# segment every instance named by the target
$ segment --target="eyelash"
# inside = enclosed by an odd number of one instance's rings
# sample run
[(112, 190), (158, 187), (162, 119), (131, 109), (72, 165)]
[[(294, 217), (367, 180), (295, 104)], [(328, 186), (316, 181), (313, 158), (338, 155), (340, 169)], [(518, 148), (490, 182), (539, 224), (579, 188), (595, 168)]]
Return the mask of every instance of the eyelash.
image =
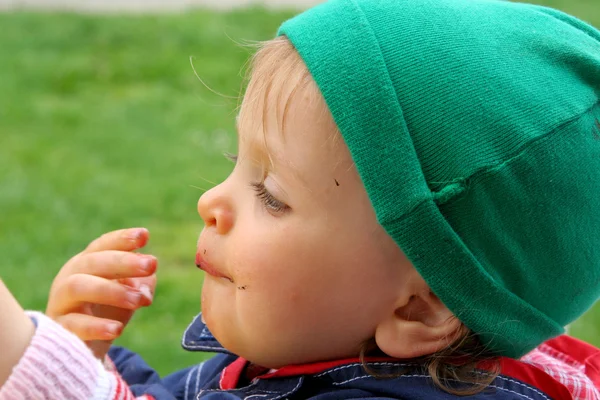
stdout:
[(261, 201), (266, 208), (273, 212), (279, 213), (289, 210), (289, 206), (273, 197), (271, 193), (265, 187), (263, 182), (254, 182), (250, 184), (255, 191), (257, 196)]
[[(280, 213), (289, 210), (289, 206), (282, 202), (276, 199), (265, 187), (263, 182), (252, 182), (250, 185), (254, 190), (256, 192), (256, 196), (260, 199), (264, 206), (273, 212)], [(230, 161), (236, 164), (238, 160), (238, 156), (234, 154), (229, 153), (225, 153), (224, 156)]]

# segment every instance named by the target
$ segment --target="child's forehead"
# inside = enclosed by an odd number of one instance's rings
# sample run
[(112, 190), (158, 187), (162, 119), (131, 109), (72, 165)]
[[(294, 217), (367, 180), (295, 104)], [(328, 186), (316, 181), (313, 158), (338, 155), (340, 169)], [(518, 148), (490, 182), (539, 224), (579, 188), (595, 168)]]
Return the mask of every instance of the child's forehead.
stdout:
[(325, 106), (314, 100), (305, 88), (299, 89), (293, 94), (286, 93), (287, 89), (283, 88), (278, 93), (273, 91), (272, 98), (259, 105), (255, 103), (244, 106), (237, 118), (237, 127), (240, 145), (253, 155), (267, 160), (268, 166), (272, 168), (275, 160), (281, 163), (291, 162), (304, 153), (303, 158), (315, 161), (334, 156), (339, 136)]
[(331, 115), (317, 86), (300, 57), (290, 44), (275, 43), (265, 49), (254, 59), (253, 71), (239, 113), (236, 118), (241, 148), (248, 152), (254, 160), (270, 170), (283, 166), (294, 171), (300, 176), (308, 172), (306, 166), (308, 160), (332, 171), (340, 161), (339, 142), (343, 142)]
[(259, 50), (253, 61), (251, 77), (236, 120), (241, 142), (249, 140), (268, 149), (270, 141), (277, 140), (285, 141), (297, 139), (298, 134), (308, 138), (313, 132), (306, 129), (327, 131), (323, 138), (334, 144), (339, 136), (333, 119), (317, 86), (301, 58), (289, 42), (280, 40), (270, 42)]
[(238, 124), (241, 126), (266, 129), (270, 118), (275, 118), (278, 125), (278, 130), (283, 133), (287, 116), (291, 107), (298, 106), (292, 102), (297, 95), (306, 96), (310, 94), (307, 88), (310, 78), (309, 72), (298, 54), (290, 43), (281, 39), (277, 39), (266, 43), (257, 51), (252, 60), (250, 79), (242, 103), (238, 117)]

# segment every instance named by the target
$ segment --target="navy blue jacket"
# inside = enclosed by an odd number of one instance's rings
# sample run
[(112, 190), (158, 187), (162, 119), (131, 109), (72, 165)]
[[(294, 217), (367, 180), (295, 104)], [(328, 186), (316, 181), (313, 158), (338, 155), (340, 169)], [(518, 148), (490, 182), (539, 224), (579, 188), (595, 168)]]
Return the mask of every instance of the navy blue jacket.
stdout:
[[(246, 361), (230, 353), (219, 344), (197, 316), (185, 332), (182, 345), (187, 351), (204, 351), (221, 353), (207, 361), (162, 378), (137, 355), (123, 348), (113, 346), (109, 354), (117, 369), (136, 396), (149, 395), (158, 400), (190, 400), (195, 399), (218, 400), (249, 399), (256, 400), (303, 399), (326, 400), (349, 399), (402, 399), (407, 400), (456, 399), (460, 397), (443, 392), (433, 384), (430, 376), (420, 366), (391, 359), (374, 360), (368, 363), (380, 373), (403, 371), (403, 376), (387, 379), (376, 379), (366, 372), (358, 360), (344, 360), (297, 366), (284, 367), (276, 371), (264, 374), (248, 382), (243, 379)], [(504, 360), (501, 375), (483, 392), (466, 398), (472, 400), (547, 400), (551, 399), (568, 400), (571, 396), (566, 388), (546, 375), (539, 369), (516, 360)]]

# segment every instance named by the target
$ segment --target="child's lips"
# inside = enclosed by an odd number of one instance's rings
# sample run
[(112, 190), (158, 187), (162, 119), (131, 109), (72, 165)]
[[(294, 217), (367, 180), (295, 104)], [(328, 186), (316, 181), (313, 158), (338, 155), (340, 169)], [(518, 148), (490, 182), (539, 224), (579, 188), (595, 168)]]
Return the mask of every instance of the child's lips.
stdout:
[(210, 264), (204, 260), (199, 252), (196, 255), (196, 266), (200, 269), (204, 271), (208, 274), (215, 277), (220, 278), (224, 278), (232, 282), (233, 282), (232, 278), (222, 273)]

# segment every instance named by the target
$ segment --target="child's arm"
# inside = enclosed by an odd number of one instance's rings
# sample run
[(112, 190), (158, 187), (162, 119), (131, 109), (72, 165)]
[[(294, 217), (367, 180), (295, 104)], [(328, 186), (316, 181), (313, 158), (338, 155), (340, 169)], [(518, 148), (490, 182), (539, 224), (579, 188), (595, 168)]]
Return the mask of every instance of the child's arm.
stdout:
[[(46, 316), (40, 313), (24, 313), (17, 304), (18, 317), (13, 321), (4, 318), (7, 314), (2, 313), (2, 322), (17, 322), (17, 326), (28, 319), (30, 326), (24, 332), (27, 340), (16, 359), (0, 356), (0, 362), (8, 376), (4, 378), (0, 384), (0, 400), (62, 400), (66, 399), (79, 400), (177, 400), (171, 388), (167, 387), (160, 381), (150, 387), (135, 388), (127, 384), (117, 372), (108, 370), (77, 337)], [(2, 330), (2, 339), (9, 339), (7, 343), (1, 342), (0, 346), (18, 344), (23, 345), (21, 338), (15, 339), (12, 334), (18, 335), (22, 333), (9, 326), (7, 330)], [(4, 287), (2, 302), (8, 299), (15, 301)], [(0, 304), (3, 311), (8, 302), (4, 302)], [(12, 348), (1, 347), (3, 352)], [(11, 306), (13, 312), (17, 309)], [(26, 320), (20, 319), (25, 316)]]
[[(8, 366), (9, 378), (0, 384), (0, 400), (151, 400), (191, 400), (196, 398), (198, 390), (203, 388), (210, 380), (215, 380), (222, 369), (223, 357), (175, 373), (162, 379), (142, 361), (140, 357), (123, 349), (114, 353), (116, 362), (124, 375), (97, 359), (80, 339), (43, 314), (30, 312), (25, 315), (19, 307), (20, 315), (35, 321), (36, 328), (20, 359), (8, 365), (7, 358), (0, 356), (0, 363)], [(239, 398), (230, 394), (216, 392), (210, 398), (226, 400)], [(2, 332), (4, 338), (14, 339), (7, 332)], [(5, 310), (4, 306), (9, 303), (0, 303), (0, 309)], [(7, 294), (14, 301), (6, 289), (2, 298)]]
[(35, 328), (31, 320), (24, 312), (19, 304), (6, 287), (0, 278), (0, 310), (3, 310), (0, 314), (0, 349), (2, 349), (2, 355), (0, 358), (0, 388), (5, 383), (14, 368), (23, 355), (34, 334)]

